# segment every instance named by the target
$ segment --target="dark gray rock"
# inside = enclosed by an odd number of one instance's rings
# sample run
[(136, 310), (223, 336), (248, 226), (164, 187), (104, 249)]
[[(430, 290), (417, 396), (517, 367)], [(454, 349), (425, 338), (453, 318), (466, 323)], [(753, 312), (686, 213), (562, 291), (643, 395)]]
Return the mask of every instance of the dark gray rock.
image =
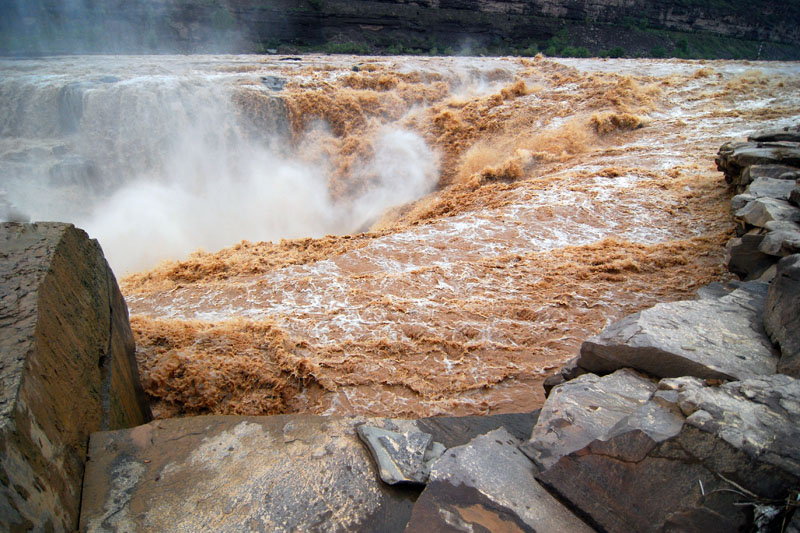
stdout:
[(699, 289), (696, 294), (698, 299), (716, 299), (729, 294), (738, 288), (743, 287), (743, 282), (732, 280), (731, 281), (721, 282), (713, 282)]
[[(800, 381), (787, 376), (773, 375), (714, 387), (704, 386), (703, 381), (693, 378), (664, 379), (659, 386), (660, 390), (602, 437), (563, 457), (550, 468), (536, 476), (600, 529), (610, 532), (649, 531), (743, 531), (754, 526), (754, 514), (751, 506), (742, 503), (764, 503), (768, 500), (784, 501), (797, 487), (800, 480), (800, 449), (796, 444), (800, 438)], [(772, 526), (779, 526), (783, 516), (775, 516)], [(550, 444), (555, 450), (563, 443), (555, 441)]]
[(446, 448), (464, 445), (476, 437), (498, 428), (503, 428), (519, 440), (527, 439), (538, 419), (539, 410), (527, 413), (513, 413), (484, 416), (442, 417), (431, 417), (414, 420), (414, 430), (432, 434), (433, 441), (442, 443)]
[(789, 202), (793, 205), (798, 206), (800, 206), (800, 186), (796, 185), (794, 189), (790, 192), (789, 198)]
[(497, 429), (485, 435), (477, 437), (467, 445), (451, 448), (432, 467), (430, 482), (416, 503), (406, 531), (411, 532), (472, 531), (491, 531), (566, 532), (588, 533), (592, 530), (571, 513), (535, 481), (532, 464), (517, 449), (518, 441), (504, 429)]
[(587, 371), (578, 366), (578, 357), (576, 356), (567, 361), (556, 374), (549, 376), (544, 380), (543, 385), (545, 392), (545, 397), (548, 397), (554, 387), (561, 384), (576, 378), (581, 375), (587, 373)]
[(788, 200), (791, 192), (795, 186), (793, 180), (788, 179), (760, 177), (749, 184), (745, 192), (757, 198), (765, 197)]
[(759, 245), (759, 251), (772, 256), (783, 257), (800, 252), (800, 225), (792, 222), (773, 222), (766, 223), (765, 228), (767, 232)]
[(423, 484), (427, 482), (431, 463), (439, 458), (445, 449), (443, 445), (433, 442), (430, 434), (422, 432), (413, 431), (402, 433), (387, 430), (374, 426), (362, 425), (357, 428), (357, 432), (362, 441), (367, 445), (378, 467), (379, 475), (384, 482), (392, 485), (400, 483), (414, 483)]
[(800, 142), (800, 125), (795, 125), (777, 129), (771, 129), (757, 132), (748, 137), (748, 141), (761, 142), (787, 141), (794, 142)]
[(590, 372), (609, 373), (621, 368), (632, 368), (660, 378), (686, 376), (722, 379), (738, 379), (774, 373), (778, 358), (777, 354), (763, 330), (762, 319), (766, 297), (767, 284), (751, 282), (721, 298), (663, 303), (624, 318), (608, 327), (600, 334), (585, 341), (581, 347), (579, 365)]
[(756, 199), (756, 196), (748, 193), (742, 193), (734, 196), (731, 200), (730, 204), (733, 211), (736, 212), (745, 207), (749, 203)]
[(751, 165), (744, 170), (743, 177), (746, 183), (750, 183), (760, 178), (785, 179), (788, 179), (788, 175), (796, 172), (800, 169), (791, 166), (771, 164), (765, 165)]
[[(800, 168), (800, 144), (791, 142), (739, 142), (737, 143), (727, 143), (720, 147), (715, 161), (719, 170), (725, 173), (726, 182), (741, 189), (757, 177), (745, 172), (746, 169), (754, 165), (778, 165), (789, 167), (788, 172)], [(778, 177), (776, 174), (764, 177)]]
[(760, 246), (766, 235), (761, 231), (756, 230), (730, 240), (726, 243), (727, 264), (728, 270), (736, 275), (741, 279), (747, 281), (757, 279), (776, 262), (776, 258), (761, 251)]
[(800, 254), (796, 254), (780, 260), (777, 266), (776, 276), (769, 288), (766, 303), (764, 317), (764, 326), (771, 339), (779, 345), (781, 350), (781, 357), (777, 367), (777, 371), (800, 379)]
[(602, 378), (594, 374), (585, 374), (554, 388), (543, 407), (529, 440), (519, 448), (541, 469), (547, 469), (565, 455), (586, 446), (589, 442), (602, 437), (618, 422), (632, 413), (637, 407), (648, 400), (656, 389), (655, 382), (632, 370), (622, 369)]
[(77, 527), (87, 440), (92, 431), (138, 425), (150, 419), (150, 411), (139, 381), (127, 308), (98, 243), (70, 224), (50, 223), (27, 224), (0, 223), (0, 530), (74, 531)]
[(765, 197), (758, 198), (748, 203), (741, 209), (736, 212), (734, 216), (748, 226), (757, 227), (765, 227), (767, 223), (772, 221), (783, 222), (800, 222), (800, 209), (792, 205), (786, 200)]

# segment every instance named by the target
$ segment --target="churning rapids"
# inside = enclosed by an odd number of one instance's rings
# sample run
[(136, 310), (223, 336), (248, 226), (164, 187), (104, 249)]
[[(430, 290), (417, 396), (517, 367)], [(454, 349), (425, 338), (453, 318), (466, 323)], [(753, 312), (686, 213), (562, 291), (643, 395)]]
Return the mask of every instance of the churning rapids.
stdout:
[(202, 413), (268, 414), (298, 412), (399, 416), (527, 411), (542, 404), (541, 379), (577, 351), (581, 341), (622, 316), (661, 301), (689, 298), (698, 287), (724, 276), (723, 245), (732, 230), (727, 190), (712, 161), (718, 145), (762, 127), (787, 125), (800, 119), (800, 64), (793, 63), (375, 57), (281, 56), (95, 57), (0, 60), (0, 218), (72, 221), (99, 239), (121, 282), (131, 313), (140, 369), (157, 417)]

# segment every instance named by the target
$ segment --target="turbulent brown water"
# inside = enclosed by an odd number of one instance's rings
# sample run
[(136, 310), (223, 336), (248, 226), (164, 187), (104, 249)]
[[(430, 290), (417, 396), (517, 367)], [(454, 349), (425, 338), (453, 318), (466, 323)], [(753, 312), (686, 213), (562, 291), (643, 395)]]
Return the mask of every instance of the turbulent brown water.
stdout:
[[(284, 128), (283, 143), (274, 149), (311, 168), (323, 168), (329, 210), (313, 211), (291, 201), (298, 193), (289, 184), (265, 210), (276, 210), (285, 227), (336, 233), (325, 237), (234, 243), (254, 230), (247, 226), (220, 252), (199, 252), (123, 278), (121, 285), (128, 302), (144, 384), (160, 417), (203, 412), (253, 414), (297, 412), (407, 416), (527, 411), (542, 404), (542, 379), (575, 353), (583, 340), (618, 318), (661, 301), (690, 298), (701, 285), (725, 277), (723, 245), (732, 232), (728, 190), (712, 161), (718, 145), (762, 127), (793, 123), (800, 115), (800, 64), (789, 63), (705, 62), (638, 60), (579, 60), (305, 56), (297, 61), (277, 57), (233, 56), (209, 60), (201, 70), (206, 80), (218, 75), (230, 89), (231, 112), (246, 118), (253, 131)], [(265, 91), (273, 76), (287, 81), (282, 89)], [(313, 223), (331, 211), (338, 213), (326, 226)], [(275, 122), (276, 106), (286, 119)], [(278, 172), (267, 164), (260, 173)]]

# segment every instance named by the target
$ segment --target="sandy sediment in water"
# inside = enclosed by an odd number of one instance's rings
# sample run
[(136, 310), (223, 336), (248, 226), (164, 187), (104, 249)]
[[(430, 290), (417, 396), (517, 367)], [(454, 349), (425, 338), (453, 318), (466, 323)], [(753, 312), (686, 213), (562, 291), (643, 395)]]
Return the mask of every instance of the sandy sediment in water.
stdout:
[[(543, 377), (577, 352), (581, 342), (618, 318), (661, 301), (688, 298), (701, 286), (725, 276), (722, 247), (732, 230), (727, 188), (712, 163), (718, 145), (770, 121), (800, 116), (798, 76), (759, 70), (759, 65), (723, 62), (635, 61), (405, 58), (314, 58), (290, 67), (266, 61), (251, 68), (280, 73), (290, 80), (282, 95), (293, 140), (310, 161), (324, 160), (332, 167), (330, 190), (346, 209), (347, 199), (369, 188), (374, 176), (353, 170), (373, 154), (376, 136), (388, 126), (416, 130), (440, 154), (441, 176), (437, 190), (415, 202), (389, 210), (364, 234), (265, 243), (243, 242), (215, 253), (204, 252), (127, 277), (120, 283), (130, 306), (140, 369), (158, 417), (202, 413), (268, 414), (298, 412), (409, 416), (525, 411), (541, 405)], [(271, 102), (242, 83), (241, 111), (251, 116)]]

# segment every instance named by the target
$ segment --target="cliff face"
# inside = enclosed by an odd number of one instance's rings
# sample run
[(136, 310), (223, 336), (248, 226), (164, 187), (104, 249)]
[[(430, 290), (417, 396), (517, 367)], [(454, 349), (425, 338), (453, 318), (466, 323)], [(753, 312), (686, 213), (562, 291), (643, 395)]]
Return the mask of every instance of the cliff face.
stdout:
[(775, 0), (762, 0), (754, 5), (725, 0), (532, 0), (525, 1), (465, 0), (270, 0), (141, 0), (137, 2), (88, 0), (78, 3), (49, 0), (13, 0), (0, 6), (0, 54), (233, 51), (237, 52), (263, 51), (286, 43), (297, 46), (329, 43), (360, 43), (374, 51), (399, 43), (424, 49), (451, 47), (456, 51), (466, 43), (480, 45), (526, 43), (542, 44), (565, 28), (572, 44), (591, 48), (622, 44), (643, 49), (666, 41), (653, 35), (659, 32), (707, 32), (716, 36), (800, 46), (800, 4)]

